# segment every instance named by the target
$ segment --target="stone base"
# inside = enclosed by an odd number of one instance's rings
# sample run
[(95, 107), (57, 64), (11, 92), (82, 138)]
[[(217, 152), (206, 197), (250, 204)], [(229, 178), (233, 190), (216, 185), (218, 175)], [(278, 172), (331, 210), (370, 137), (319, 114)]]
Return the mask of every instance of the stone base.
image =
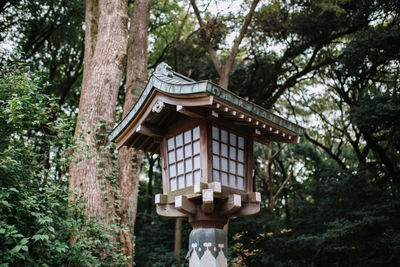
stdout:
[(189, 248), (187, 256), (189, 260), (189, 267), (227, 267), (227, 242), (226, 235), (225, 231), (221, 229), (211, 228), (201, 228), (199, 229), (195, 229), (191, 231), (189, 239)]

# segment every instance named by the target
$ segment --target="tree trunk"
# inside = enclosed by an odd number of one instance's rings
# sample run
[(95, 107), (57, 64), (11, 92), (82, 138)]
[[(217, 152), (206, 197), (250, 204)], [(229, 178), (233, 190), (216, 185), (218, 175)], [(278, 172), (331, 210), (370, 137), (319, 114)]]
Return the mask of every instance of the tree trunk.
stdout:
[(177, 265), (178, 264), (180, 264), (180, 255), (181, 249), (182, 231), (182, 218), (176, 218), (175, 232), (174, 239), (174, 251)]
[[(137, 100), (148, 77), (147, 66), (147, 51), (148, 35), (149, 13), (151, 5), (151, 0), (135, 0), (129, 30), (128, 52), (126, 82), (126, 90), (123, 111), (123, 118), (127, 115), (134, 105)], [(132, 240), (137, 209), (138, 187), (139, 183), (140, 169), (142, 161), (142, 152), (134, 150), (133, 148), (122, 147), (118, 153), (118, 168), (119, 174), (120, 196), (119, 214), (121, 218), (121, 241), (124, 254), (130, 257), (127, 263), (131, 267), (133, 263), (133, 244)]]
[[(111, 154), (105, 148), (108, 143), (107, 128), (113, 127), (119, 85), (122, 77), (126, 56), (127, 38), (127, 2), (123, 0), (86, 0), (86, 21), (84, 70), (78, 117), (75, 132), (76, 147), (71, 162), (69, 184), (71, 192), (76, 194), (71, 194), (70, 201), (81, 199), (86, 202), (85, 214), (91, 217), (96, 217), (106, 224), (110, 225), (114, 222), (115, 210), (114, 201), (115, 197), (110, 183), (109, 176), (112, 172)], [(75, 243), (73, 235), (70, 242)]]

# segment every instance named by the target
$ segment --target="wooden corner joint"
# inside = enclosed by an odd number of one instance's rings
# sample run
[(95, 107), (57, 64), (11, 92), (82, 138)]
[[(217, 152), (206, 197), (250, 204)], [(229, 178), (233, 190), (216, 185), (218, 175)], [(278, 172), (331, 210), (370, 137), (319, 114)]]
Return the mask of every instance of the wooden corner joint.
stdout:
[(213, 190), (214, 193), (221, 193), (222, 191), (221, 183), (217, 182), (211, 182), (213, 183), (208, 183), (207, 186), (207, 188)]
[(256, 203), (260, 203), (261, 201), (261, 196), (260, 192), (252, 192), (247, 194), (247, 200), (246, 198), (245, 202)]
[(242, 200), (241, 195), (235, 194), (230, 194), (227, 199), (220, 205), (218, 210), (220, 214), (225, 215), (234, 213), (239, 210), (242, 206)]
[(202, 207), (203, 212), (208, 213), (212, 213), (214, 210), (214, 194), (213, 189), (203, 189), (202, 194), (202, 204), (201, 209)]
[(166, 195), (160, 194), (156, 194), (155, 197), (155, 204), (167, 204), (168, 202), (168, 196)]
[(193, 193), (201, 194), (203, 189), (207, 189), (207, 187), (208, 187), (206, 183), (196, 183), (198, 184), (194, 184), (193, 191)]
[(181, 195), (175, 197), (175, 209), (185, 214), (190, 215), (194, 215), (196, 212), (196, 207), (195, 203), (194, 203), (185, 196)]

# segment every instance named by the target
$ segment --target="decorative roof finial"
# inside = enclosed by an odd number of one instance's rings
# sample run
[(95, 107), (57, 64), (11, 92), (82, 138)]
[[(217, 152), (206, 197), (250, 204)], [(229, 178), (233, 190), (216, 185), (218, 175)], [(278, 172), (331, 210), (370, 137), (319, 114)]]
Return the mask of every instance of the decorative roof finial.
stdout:
[(172, 68), (167, 64), (163, 62), (161, 62), (161, 63), (157, 65), (155, 72), (157, 74), (161, 74), (172, 78), (173, 77)]

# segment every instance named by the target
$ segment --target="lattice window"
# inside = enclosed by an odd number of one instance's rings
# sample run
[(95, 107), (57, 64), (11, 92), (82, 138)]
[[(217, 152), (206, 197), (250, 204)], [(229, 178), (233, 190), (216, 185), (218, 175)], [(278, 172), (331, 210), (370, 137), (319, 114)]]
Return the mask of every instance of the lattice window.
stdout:
[(245, 141), (244, 137), (220, 128), (213, 126), (212, 129), (212, 152), (213, 174), (213, 181), (220, 182), (222, 185), (244, 190), (245, 156)]
[(195, 183), (199, 183), (201, 174), (200, 169), (201, 164), (200, 149), (200, 127), (198, 126), (175, 135), (167, 140), (168, 167), (170, 187), (170, 191), (172, 191), (190, 186)]

